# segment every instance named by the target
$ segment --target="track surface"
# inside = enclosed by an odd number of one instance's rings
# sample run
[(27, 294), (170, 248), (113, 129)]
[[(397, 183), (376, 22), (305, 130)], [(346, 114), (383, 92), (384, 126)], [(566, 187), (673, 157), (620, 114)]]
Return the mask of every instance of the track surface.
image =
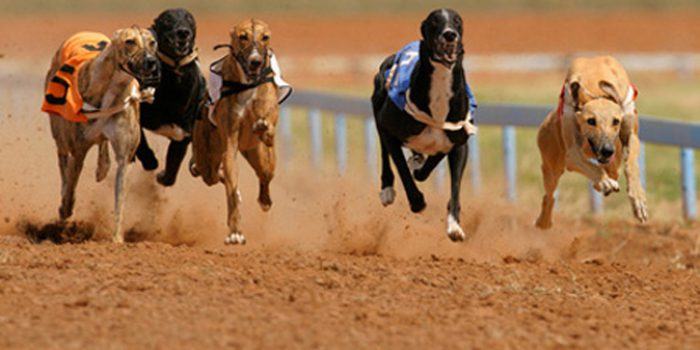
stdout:
[[(698, 227), (666, 223), (660, 219), (643, 228), (625, 220), (604, 225), (580, 218), (580, 213), (559, 213), (555, 229), (547, 233), (532, 229), (536, 205), (511, 206), (492, 196), (475, 197), (465, 193), (463, 222), (472, 236), (465, 244), (452, 244), (443, 236), (446, 195), (423, 184), (430, 207), (421, 215), (410, 215), (402, 195), (391, 208), (380, 207), (375, 184), (367, 184), (362, 175), (346, 179), (306, 171), (304, 151), (297, 147), (295, 161), (283, 166), (273, 184), (275, 206), (270, 214), (262, 214), (255, 203), (256, 182), (247, 166), (242, 166), (243, 228), (251, 244), (234, 248), (221, 245), (225, 234), (223, 188), (207, 188), (184, 173), (174, 189), (155, 187), (153, 176), (134, 166), (129, 176), (131, 186), (126, 217), (130, 243), (122, 247), (107, 242), (111, 225), (111, 176), (105, 184), (94, 184), (94, 153), (88, 159), (79, 188), (75, 219), (78, 231), (92, 237), (86, 244), (30, 243), (26, 236), (28, 226), (43, 226), (55, 219), (59, 193), (55, 154), (46, 119), (38, 113), (44, 67), (59, 41), (82, 26), (54, 19), (35, 27), (36, 19), (17, 18), (0, 21), (0, 52), (8, 60), (27, 60), (16, 72), (0, 71), (0, 87), (12, 86), (0, 100), (0, 348), (79, 348), (336, 347), (340, 348), (435, 347), (583, 348), (658, 347), (695, 349), (700, 347), (700, 236)], [(571, 32), (580, 39), (570, 43), (557, 29), (575, 19), (581, 28), (593, 14), (546, 17), (539, 15), (470, 14), (476, 37), (469, 47), (487, 52), (509, 50), (699, 50), (699, 41), (683, 36), (697, 31), (697, 14), (646, 14), (594, 19), (599, 24), (615, 18), (619, 30), (608, 32), (597, 25)], [(277, 29), (280, 52), (295, 55), (389, 52), (416, 34), (420, 15), (413, 18), (327, 19), (271, 19)], [(232, 16), (232, 20), (202, 18), (202, 47), (225, 39), (226, 28), (243, 16)], [(109, 32), (124, 23), (124, 19), (107, 17), (79, 22), (88, 27)], [(151, 17), (135, 17), (128, 20), (147, 24)], [(162, 157), (165, 145), (155, 142)], [(300, 77), (294, 78), (299, 85), (309, 84)], [(530, 28), (524, 40), (523, 28)]]
[(692, 349), (700, 347), (700, 286), (697, 270), (627, 265), (594, 258), (586, 263), (542, 263), (506, 258), (504, 263), (479, 263), (433, 255), (402, 259), (384, 256), (358, 256), (333, 253), (304, 253), (278, 248), (204, 250), (153, 243), (129, 244), (121, 247), (105, 243), (90, 243), (71, 246), (33, 245), (18, 237), (0, 237), (0, 297), (0, 348), (131, 348), (135, 347), (178, 348), (234, 347), (295, 348), (399, 348), (404, 347), (463, 348), (467, 347), (488, 348), (580, 348), (663, 347)]

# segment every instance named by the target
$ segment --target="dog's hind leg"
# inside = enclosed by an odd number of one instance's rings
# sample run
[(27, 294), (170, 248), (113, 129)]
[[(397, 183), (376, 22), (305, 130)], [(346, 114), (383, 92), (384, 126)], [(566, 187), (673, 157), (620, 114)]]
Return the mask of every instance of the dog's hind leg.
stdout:
[(182, 162), (187, 152), (187, 149), (191, 141), (191, 138), (186, 138), (180, 141), (171, 141), (168, 148), (166, 159), (166, 166), (164, 170), (157, 174), (157, 182), (166, 187), (174, 185)]
[(425, 209), (426, 205), (424, 197), (416, 185), (406, 162), (401, 146), (401, 142), (393, 136), (386, 134), (384, 134), (382, 138), (382, 142), (385, 143), (391, 157), (396, 167), (403, 184), (410, 206), (412, 212), (419, 213)]
[(439, 153), (433, 156), (429, 156), (425, 162), (422, 167), (413, 171), (413, 176), (417, 181), (422, 182), (426, 180), (434, 169), (435, 169), (444, 158), (447, 155), (443, 153)]
[(541, 229), (548, 229), (552, 227), (553, 222), (552, 217), (552, 213), (555, 202), (554, 194), (558, 185), (559, 180), (565, 170), (565, 166), (563, 162), (553, 162), (544, 160), (541, 169), (542, 171), (545, 194), (543, 197), (541, 207), (541, 211), (535, 225)]
[(99, 143), (98, 158), (97, 168), (95, 174), (97, 183), (103, 181), (106, 177), (109, 171), (110, 167), (110, 163), (109, 146), (106, 140)]
[(448, 156), (451, 179), (451, 190), (450, 199), (448, 205), (447, 230), (447, 236), (454, 242), (466, 240), (466, 235), (460, 225), (461, 201), (460, 203), (461, 182), (468, 159), (468, 143), (453, 147)]
[(391, 205), (395, 199), (396, 193), (393, 187), (395, 178), (391, 167), (389, 151), (381, 131), (379, 131), (381, 146), (382, 172), (381, 170), (381, 190), (380, 195), (381, 203), (385, 206)]
[(264, 143), (260, 142), (256, 148), (242, 152), (248, 162), (255, 171), (260, 183), (258, 202), (260, 205), (263, 211), (267, 211), (271, 208), (272, 204), (270, 193), (270, 183), (274, 176), (274, 173), (276, 161), (276, 156), (274, 151), (274, 147), (267, 147)]
[(75, 190), (83, 167), (86, 151), (80, 150), (70, 154), (66, 159), (62, 160), (59, 159), (59, 163), (65, 161), (65, 175), (64, 173), (65, 180), (62, 187), (62, 203), (59, 211), (60, 219), (65, 220), (72, 216), (75, 202)]

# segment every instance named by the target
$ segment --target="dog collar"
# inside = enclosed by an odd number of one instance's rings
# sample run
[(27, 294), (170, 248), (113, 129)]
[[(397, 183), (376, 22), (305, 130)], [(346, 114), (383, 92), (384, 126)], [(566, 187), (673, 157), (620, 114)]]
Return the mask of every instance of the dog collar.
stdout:
[(192, 52), (188, 55), (179, 60), (176, 60), (170, 57), (159, 50), (156, 53), (159, 59), (168, 66), (175, 69), (175, 71), (179, 71), (179, 68), (183, 67), (195, 61), (198, 57), (198, 48), (195, 47)]

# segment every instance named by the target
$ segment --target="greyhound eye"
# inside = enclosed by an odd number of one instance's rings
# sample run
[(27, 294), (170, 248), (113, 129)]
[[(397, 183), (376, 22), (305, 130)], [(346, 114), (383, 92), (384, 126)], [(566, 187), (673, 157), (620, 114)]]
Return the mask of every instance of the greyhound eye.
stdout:
[(246, 41), (248, 40), (248, 36), (246, 34), (242, 34), (238, 36), (238, 39), (241, 41)]
[(613, 121), (613, 126), (618, 126), (620, 123), (620, 119), (615, 118)]
[(262, 41), (264, 42), (268, 42), (270, 40), (270, 36), (266, 34), (262, 36)]
[(134, 46), (136, 45), (136, 41), (133, 39), (128, 39), (124, 41), (127, 46)]
[(589, 118), (591, 119), (587, 119), (587, 124), (591, 125), (592, 126), (596, 126), (596, 119), (594, 118)]

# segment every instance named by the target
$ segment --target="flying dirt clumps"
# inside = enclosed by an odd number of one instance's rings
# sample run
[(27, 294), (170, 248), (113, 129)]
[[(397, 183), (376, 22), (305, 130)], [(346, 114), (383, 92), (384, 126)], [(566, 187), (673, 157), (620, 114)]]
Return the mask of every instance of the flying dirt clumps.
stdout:
[(40, 225), (30, 222), (26, 222), (19, 224), (20, 231), (24, 233), (29, 240), (35, 243), (40, 243), (44, 241), (49, 240), (55, 244), (64, 244), (68, 243), (73, 244), (81, 243), (89, 240), (94, 236), (95, 229), (94, 225), (86, 222), (70, 222), (70, 223), (58, 221), (44, 225)]

